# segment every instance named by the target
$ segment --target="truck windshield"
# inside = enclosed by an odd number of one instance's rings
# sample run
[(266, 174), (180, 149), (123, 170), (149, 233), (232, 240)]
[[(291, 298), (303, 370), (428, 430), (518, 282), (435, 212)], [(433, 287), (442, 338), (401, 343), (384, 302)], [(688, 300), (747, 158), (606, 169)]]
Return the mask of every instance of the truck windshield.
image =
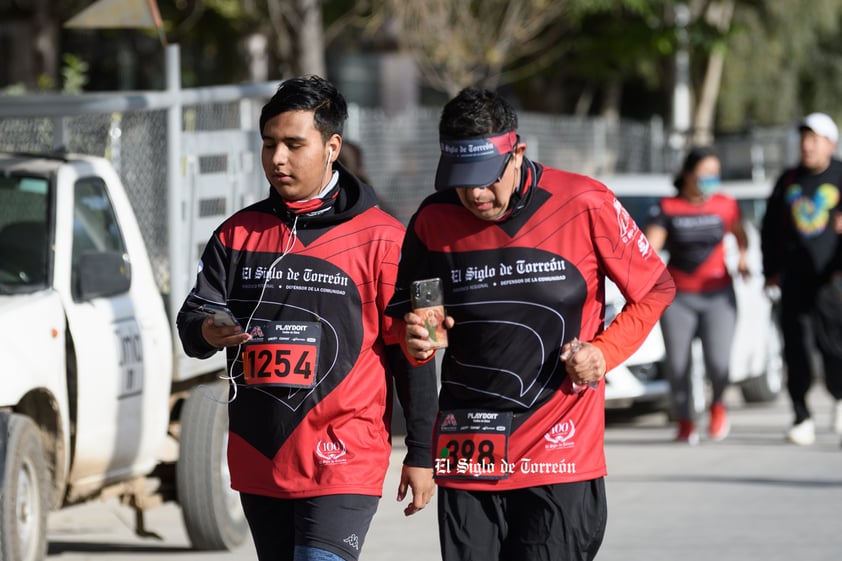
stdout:
[(48, 280), (49, 234), (49, 187), (47, 179), (36, 177), (13, 177), (0, 177), (0, 292), (13, 292), (46, 286)]

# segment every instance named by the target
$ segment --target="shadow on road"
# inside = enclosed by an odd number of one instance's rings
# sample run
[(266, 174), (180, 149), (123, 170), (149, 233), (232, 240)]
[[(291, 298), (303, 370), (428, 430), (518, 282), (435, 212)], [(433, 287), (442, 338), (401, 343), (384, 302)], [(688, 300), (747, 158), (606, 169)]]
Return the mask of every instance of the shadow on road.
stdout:
[(185, 547), (181, 547), (129, 544), (99, 542), (95, 543), (89, 542), (74, 542), (50, 541), (48, 545), (48, 555), (61, 555), (67, 553), (128, 553), (139, 554), (143, 553), (158, 554), (182, 554), (195, 553), (195, 550)]

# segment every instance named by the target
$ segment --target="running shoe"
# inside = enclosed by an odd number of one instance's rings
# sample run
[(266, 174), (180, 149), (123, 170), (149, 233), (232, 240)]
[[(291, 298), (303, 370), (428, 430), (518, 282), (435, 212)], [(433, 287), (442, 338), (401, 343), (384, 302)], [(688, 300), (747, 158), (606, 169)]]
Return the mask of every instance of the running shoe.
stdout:
[(710, 412), (710, 423), (708, 429), (708, 433), (710, 438), (715, 441), (720, 441), (726, 438), (730, 431), (730, 424), (727, 412), (725, 406), (721, 402), (712, 404)]
[(676, 442), (681, 442), (686, 443), (692, 446), (698, 444), (699, 440), (699, 435), (695, 425), (692, 421), (685, 419), (678, 420), (678, 432), (674, 440)]
[(815, 426), (814, 421), (810, 418), (808, 418), (796, 424), (786, 432), (785, 438), (790, 442), (802, 446), (812, 445), (815, 441)]

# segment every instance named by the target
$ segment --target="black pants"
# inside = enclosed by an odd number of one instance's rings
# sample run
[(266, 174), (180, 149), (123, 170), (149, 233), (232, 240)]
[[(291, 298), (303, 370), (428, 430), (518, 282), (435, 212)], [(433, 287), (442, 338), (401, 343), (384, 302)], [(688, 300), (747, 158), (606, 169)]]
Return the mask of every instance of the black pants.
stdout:
[(784, 357), (787, 369), (787, 388), (792, 404), (796, 424), (812, 416), (805, 400), (816, 374), (812, 356), (820, 357), (825, 386), (834, 399), (838, 400), (842, 399), (842, 359), (831, 354), (820, 351), (816, 344), (816, 339), (812, 320), (815, 301), (814, 299), (818, 286), (785, 286), (782, 292), (780, 315), (782, 332), (784, 341)]
[(607, 519), (607, 512), (604, 479), (552, 485), (497, 492), (466, 491), (439, 487), (438, 511), (440, 542), (443, 561), (590, 561), (594, 559), (603, 540)]
[(328, 495), (319, 497), (296, 499), (282, 499), (241, 493), (240, 497), (260, 561), (293, 561), (295, 546), (312, 547), (327, 550), (349, 561), (356, 561), (359, 557), (362, 546), (379, 501), (379, 497), (360, 495)]

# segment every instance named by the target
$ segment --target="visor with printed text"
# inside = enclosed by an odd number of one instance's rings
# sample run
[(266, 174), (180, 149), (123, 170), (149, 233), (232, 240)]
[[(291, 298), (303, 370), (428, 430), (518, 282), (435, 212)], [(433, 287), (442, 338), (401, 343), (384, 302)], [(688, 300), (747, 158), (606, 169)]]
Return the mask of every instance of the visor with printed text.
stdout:
[(469, 139), (440, 139), (441, 153), (435, 179), (435, 190), (443, 190), (455, 187), (485, 187), (499, 180), (503, 173), (508, 162), (509, 155), (517, 144), (517, 135), (514, 130), (505, 133)]

